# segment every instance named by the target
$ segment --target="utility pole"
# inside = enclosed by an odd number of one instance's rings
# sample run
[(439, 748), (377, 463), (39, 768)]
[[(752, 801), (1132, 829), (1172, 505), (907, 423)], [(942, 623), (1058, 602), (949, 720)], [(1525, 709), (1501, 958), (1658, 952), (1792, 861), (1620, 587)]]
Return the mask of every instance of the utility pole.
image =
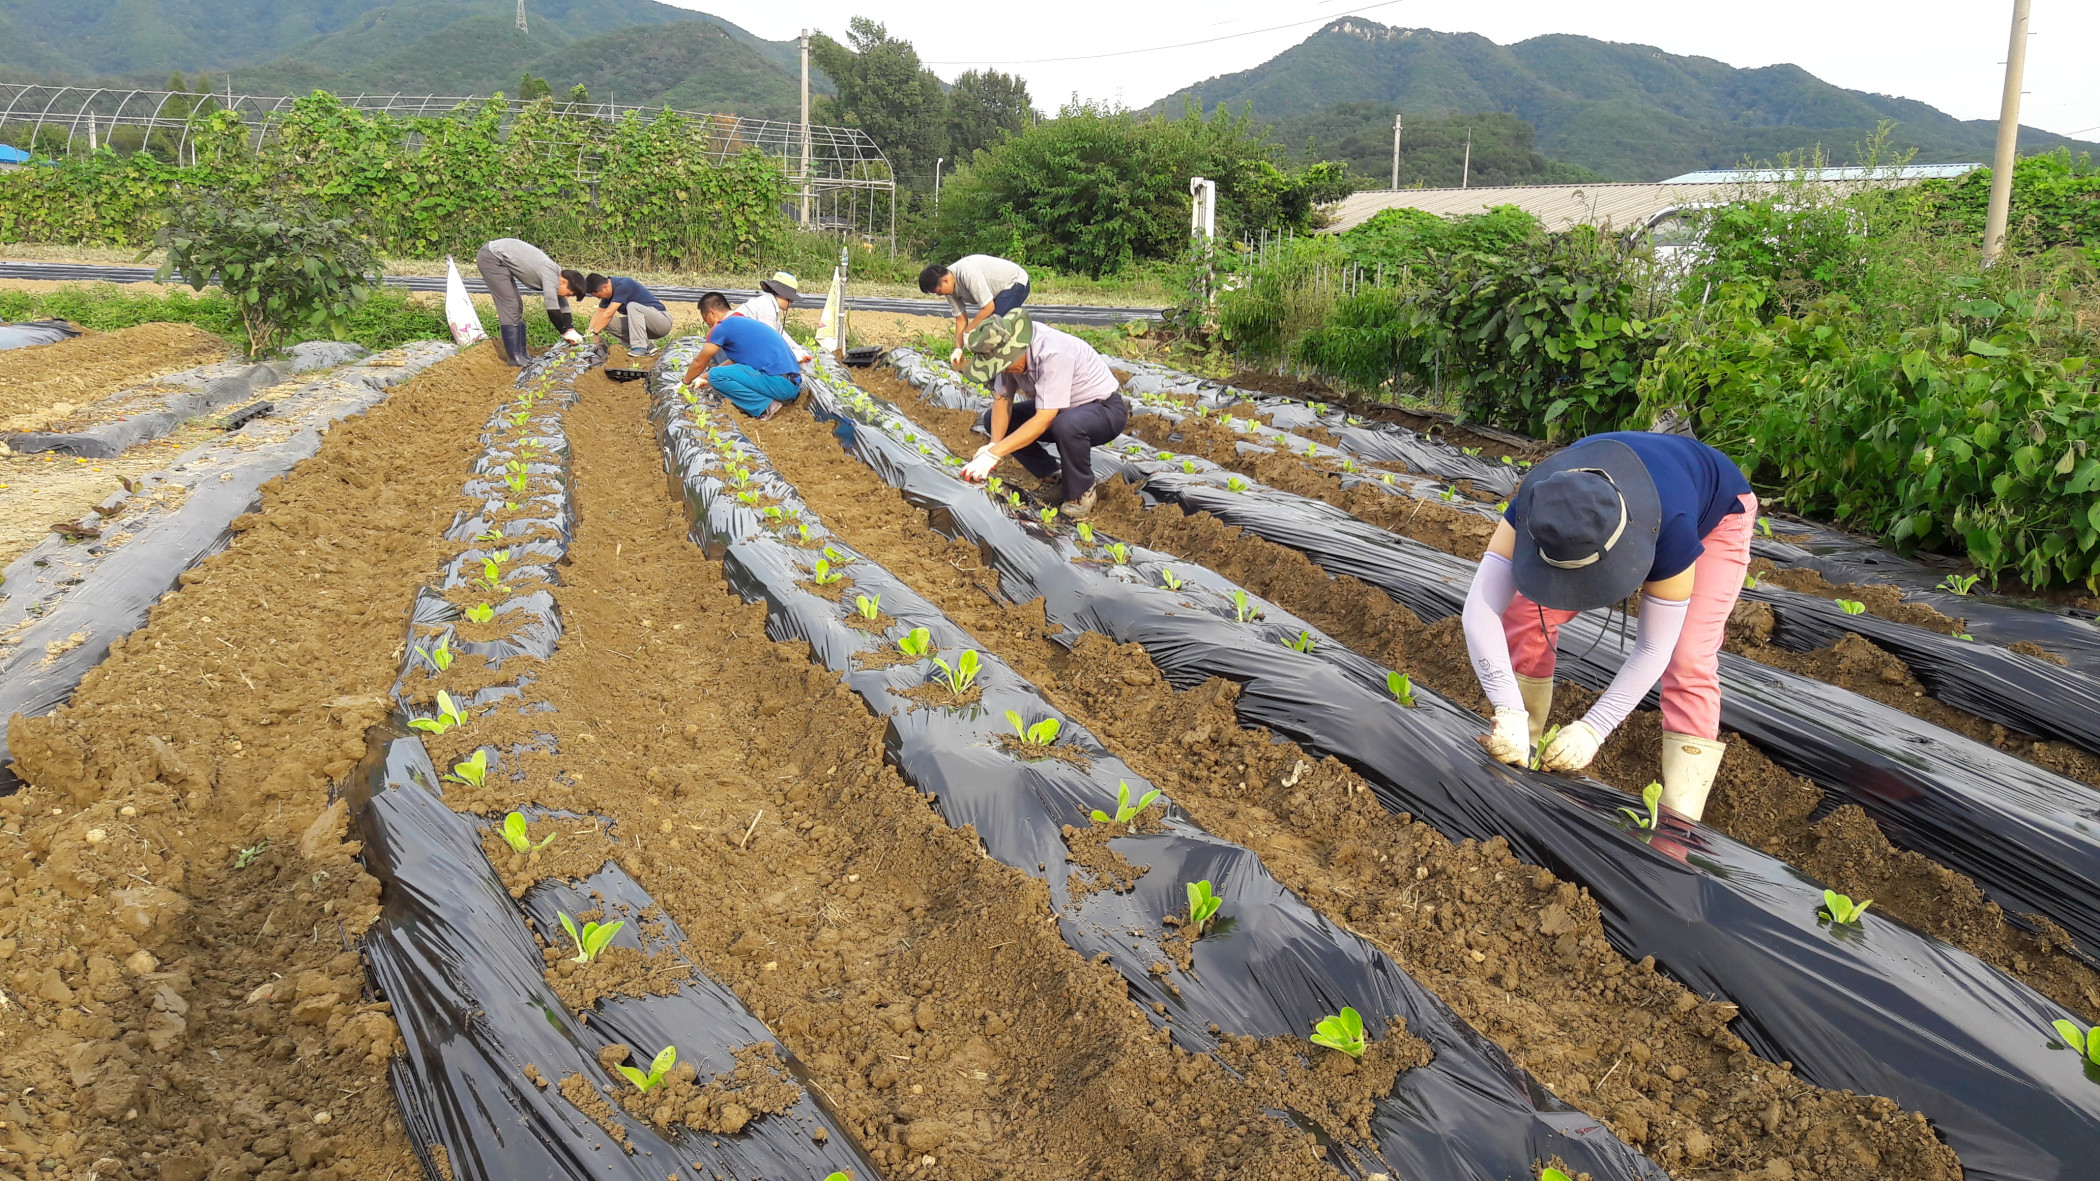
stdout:
[(526, 11), (525, 0), (517, 0), (516, 9), (515, 26), (518, 32), (529, 32)]
[(1400, 147), (1402, 132), (1402, 115), (1396, 111), (1393, 128), (1391, 188), (1397, 190), (1399, 186), (1399, 165)]
[(938, 217), (938, 211), (941, 182), (941, 171), (945, 158), (937, 158), (933, 194), (933, 211), (936, 218)]
[(809, 182), (811, 161), (810, 96), (810, 45), (809, 30), (804, 28), (800, 36), (801, 95), (801, 169), (800, 218), (802, 224), (807, 228), (811, 217), (811, 195)]
[(1462, 189), (1469, 188), (1470, 162), (1471, 128), (1468, 127), (1464, 158), (1462, 169)]
[(1993, 171), (1982, 256), (1983, 265), (1990, 266), (2002, 251), (2006, 234), (2019, 128), (2019, 113), (2031, 0), (2014, 0), (2012, 21)]

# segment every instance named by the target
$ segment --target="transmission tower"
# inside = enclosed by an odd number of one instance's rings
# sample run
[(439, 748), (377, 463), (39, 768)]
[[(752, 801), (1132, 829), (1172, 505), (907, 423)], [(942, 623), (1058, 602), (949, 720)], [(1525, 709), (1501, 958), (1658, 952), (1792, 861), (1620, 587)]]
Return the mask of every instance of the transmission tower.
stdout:
[(528, 32), (525, 0), (518, 0), (516, 7), (516, 29), (521, 32)]

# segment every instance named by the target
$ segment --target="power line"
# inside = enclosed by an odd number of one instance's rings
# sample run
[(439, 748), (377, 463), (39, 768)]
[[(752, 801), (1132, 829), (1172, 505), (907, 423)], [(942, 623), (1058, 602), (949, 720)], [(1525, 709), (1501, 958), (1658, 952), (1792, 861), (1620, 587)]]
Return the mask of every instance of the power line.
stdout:
[(1383, 2), (1342, 14), (1304, 19), (1270, 27), (1174, 44), (1105, 53), (1040, 59), (977, 59), (934, 61), (921, 61), (925, 65), (1001, 65), (1046, 64), (1104, 59), (1199, 46), (1359, 15), (1397, 4), (1404, 0), (1383, 0)]

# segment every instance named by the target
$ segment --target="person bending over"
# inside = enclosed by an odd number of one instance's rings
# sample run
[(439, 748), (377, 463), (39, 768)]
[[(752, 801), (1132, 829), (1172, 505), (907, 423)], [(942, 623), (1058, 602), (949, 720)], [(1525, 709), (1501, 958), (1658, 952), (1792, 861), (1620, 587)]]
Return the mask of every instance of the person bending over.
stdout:
[(656, 350), (650, 342), (668, 335), (672, 329), (672, 321), (666, 308), (649, 289), (634, 279), (626, 277), (610, 277), (593, 273), (584, 280), (586, 292), (600, 301), (587, 331), (593, 335), (618, 320), (624, 320), (623, 334), (631, 357), (653, 356)]
[(576, 287), (564, 286), (562, 276), (576, 272), (562, 272), (544, 251), (515, 237), (489, 241), (478, 250), (475, 261), (497, 311), (502, 351), (507, 364), (518, 368), (529, 362), (521, 287), (540, 292), (550, 324), (573, 344), (583, 339), (575, 330), (568, 299), (581, 297), (580, 275)]
[[(919, 281), (922, 292), (945, 296), (956, 311), (955, 349), (950, 356), (951, 366), (959, 369), (964, 361), (965, 335), (995, 315), (1004, 315), (1022, 306), (1029, 293), (1029, 273), (1016, 263), (991, 255), (971, 254), (947, 266), (932, 263), (923, 270)], [(974, 316), (965, 301), (975, 306)]]
[(708, 292), (697, 303), (709, 333), (705, 344), (684, 373), (683, 382), (708, 384), (746, 414), (764, 420), (774, 418), (782, 404), (792, 402), (800, 395), (802, 374), (783, 334), (748, 316), (733, 316), (727, 298), (718, 292)]
[(1640, 592), (1637, 637), (1619, 672), (1581, 720), (1565, 723), (1540, 755), (1545, 770), (1575, 772), (1589, 766), (1602, 743), (1660, 680), (1662, 805), (1690, 820), (1699, 820), (1726, 747), (1719, 739), (1720, 690), (1717, 655), (1748, 567), (1758, 499), (1728, 456), (1688, 436), (1616, 431), (1579, 440), (1529, 471), (1498, 525), (1471, 585), (1462, 616), (1469, 654), (1495, 716), (1487, 750), (1500, 761), (1521, 766), (1546, 726), (1551, 706), (1558, 626), (1583, 611), (1612, 606)]
[[(997, 315), (971, 331), (966, 340), (970, 355), (963, 375), (991, 388), (995, 400), (976, 425), (991, 438), (964, 469), (964, 478), (974, 482), (986, 481), (999, 459), (1010, 456), (1042, 481), (1059, 484), (1060, 512), (1075, 519), (1089, 514), (1095, 502), (1091, 448), (1111, 442), (1126, 428), (1129, 413), (1116, 379), (1102, 356), (1083, 340), (1049, 326), (1033, 324), (1024, 309)], [(1056, 448), (1055, 458), (1042, 444), (1045, 440)]]

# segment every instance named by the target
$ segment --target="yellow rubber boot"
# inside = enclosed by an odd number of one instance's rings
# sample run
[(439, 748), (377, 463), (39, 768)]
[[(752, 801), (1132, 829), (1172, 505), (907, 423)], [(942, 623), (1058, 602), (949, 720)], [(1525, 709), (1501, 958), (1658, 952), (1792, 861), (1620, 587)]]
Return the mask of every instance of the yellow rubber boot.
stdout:
[(1536, 678), (1515, 674), (1528, 715), (1531, 741), (1534, 749), (1547, 726), (1554, 690), (1553, 678)]
[(1700, 820), (1719, 766), (1727, 748), (1725, 743), (1715, 740), (1665, 732), (1662, 737), (1661, 763), (1663, 791), (1659, 803), (1684, 818), (1695, 821)]

